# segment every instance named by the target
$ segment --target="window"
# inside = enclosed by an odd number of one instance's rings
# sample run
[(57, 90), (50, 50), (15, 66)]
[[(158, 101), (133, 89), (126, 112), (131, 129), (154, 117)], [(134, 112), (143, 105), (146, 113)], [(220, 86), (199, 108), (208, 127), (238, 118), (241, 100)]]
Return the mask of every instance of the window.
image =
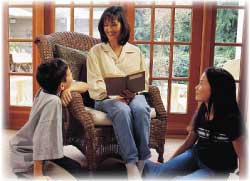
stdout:
[(240, 67), (242, 60), (242, 47), (244, 24), (244, 13), (245, 15), (244, 6), (244, 2), (238, 1), (218, 1), (216, 8), (216, 19), (214, 51), (214, 59), (213, 64), (214, 66), (223, 68), (229, 71), (234, 77), (237, 83), (237, 95), (238, 91), (240, 82)]
[(76, 0), (74, 1), (63, 1), (63, 5), (61, 1), (56, 1), (55, 4), (55, 32), (64, 31), (71, 31), (83, 33), (97, 38), (101, 38), (100, 37), (98, 29), (98, 23), (101, 16), (104, 10), (112, 4), (114, 4), (115, 3), (107, 0), (97, 1), (82, 1)]
[(32, 106), (33, 88), (32, 65), (33, 59), (32, 54), (33, 56), (32, 43), (33, 39), (32, 34), (33, 9), (32, 4), (28, 4), (24, 7), (20, 7), (17, 5), (9, 6), (8, 12), (9, 26), (9, 65), (10, 93), (10, 105), (15, 106)]
[(191, 38), (192, 7), (189, 3), (181, 6), (179, 6), (177, 2), (168, 3), (168, 5), (162, 4), (162, 2), (153, 2), (146, 4), (136, 3), (135, 6), (134, 31), (134, 38), (133, 42), (141, 49), (145, 56), (147, 64), (151, 70), (150, 74), (152, 84), (158, 86), (160, 89), (165, 108), (172, 113), (187, 113), (187, 94), (189, 78), (190, 54)]
[[(33, 70), (39, 62), (37, 53), (32, 42), (34, 37), (40, 32), (48, 34), (60, 31), (71, 31), (83, 33), (100, 39), (97, 27), (101, 15), (106, 8), (112, 5), (120, 5), (124, 7), (131, 27), (131, 34), (129, 42), (139, 47), (143, 53), (150, 73), (150, 83), (159, 87), (162, 99), (168, 115), (168, 134), (181, 134), (186, 133), (185, 129), (190, 120), (197, 105), (195, 98), (195, 87), (198, 83), (200, 74), (206, 67), (210, 66), (223, 67), (233, 74), (236, 80), (238, 86), (240, 88), (242, 56), (245, 28), (245, 2), (241, 0), (237, 1), (200, 2), (175, 0), (173, 1), (153, 0), (147, 1), (133, 1), (89, 0), (70, 0), (64, 1), (56, 0), (53, 2), (47, 2), (43, 3), (45, 8), (37, 8), (35, 3), (31, 1), (26, 1), (22, 5), (11, 1), (8, 9), (9, 35), (8, 39), (10, 64), (8, 73), (9, 77), (10, 106), (30, 106), (32, 102), (32, 96), (37, 89)], [(43, 16), (41, 12), (45, 12), (46, 21), (43, 20)], [(37, 14), (38, 9), (41, 14)]]
[[(185, 129), (191, 118), (193, 113), (196, 108), (197, 104), (194, 99), (194, 88), (198, 80), (196, 80), (199, 75), (193, 72), (199, 72), (199, 69), (196, 69), (196, 64), (200, 62), (200, 56), (199, 52), (195, 54), (194, 51), (201, 48), (200, 38), (201, 39), (202, 20), (197, 6), (191, 2), (174, 1), (176, 2), (159, 1), (145, 2), (131, 4), (128, 8), (129, 11), (128, 16), (131, 22), (132, 34), (131, 42), (139, 47), (143, 53), (150, 72), (150, 82), (151, 84), (159, 87), (164, 105), (167, 111), (168, 119), (168, 124), (167, 128), (169, 134), (181, 134), (185, 133)], [(194, 21), (197, 21), (195, 27), (194, 27)]]
[(4, 70), (6, 79), (4, 80), (5, 86), (6, 95), (5, 102), (5, 106), (8, 107), (8, 113), (6, 113), (6, 117), (10, 117), (9, 118), (6, 123), (6, 127), (18, 129), (28, 120), (30, 109), (32, 105), (34, 96), (39, 87), (34, 77), (35, 73), (34, 68), (36, 68), (39, 63), (39, 56), (36, 48), (33, 42), (35, 37), (39, 34), (44, 34), (43, 20), (44, 22), (44, 11), (43, 4), (36, 2), (28, 1), (20, 2), (14, 1), (10, 1), (4, 5), (4, 20), (8, 26), (4, 29), (6, 48), (4, 47), (5, 60), (4, 62), (6, 69)]

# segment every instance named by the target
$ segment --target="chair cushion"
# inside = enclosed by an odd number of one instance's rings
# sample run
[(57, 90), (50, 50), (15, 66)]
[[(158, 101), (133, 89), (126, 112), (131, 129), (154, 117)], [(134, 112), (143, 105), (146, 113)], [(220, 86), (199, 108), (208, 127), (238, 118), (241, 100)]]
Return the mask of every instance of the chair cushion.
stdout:
[[(86, 110), (92, 114), (94, 120), (94, 124), (97, 126), (110, 126), (112, 125), (112, 121), (108, 118), (106, 113), (99, 111), (89, 107), (85, 107)], [(155, 108), (152, 108), (151, 106), (150, 118), (153, 119), (151, 118), (156, 118), (156, 113)]]
[[(78, 81), (87, 82), (87, 71), (86, 67), (87, 55), (88, 51), (82, 51), (68, 47), (63, 46), (59, 44), (56, 44), (55, 46), (56, 50), (55, 55), (56, 53), (56, 56), (65, 60), (69, 65), (72, 72), (73, 79)], [(82, 94), (84, 105), (90, 107), (94, 107), (94, 100), (91, 99), (89, 95), (88, 91), (84, 93), (82, 93)]]
[[(86, 75), (86, 71), (82, 70), (83, 69), (86, 67), (87, 51), (82, 51), (68, 47), (58, 44), (55, 45), (56, 53), (55, 51), (56, 56), (63, 59), (68, 63), (70, 68), (72, 72), (72, 76), (74, 80), (80, 80), (80, 72), (81, 74), (85, 73)], [(86, 83), (86, 80), (85, 81)]]

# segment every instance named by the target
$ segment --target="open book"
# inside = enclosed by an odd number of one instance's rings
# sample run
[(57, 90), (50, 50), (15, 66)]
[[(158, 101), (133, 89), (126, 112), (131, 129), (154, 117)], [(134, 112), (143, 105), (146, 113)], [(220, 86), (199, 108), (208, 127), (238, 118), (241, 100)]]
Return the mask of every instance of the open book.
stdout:
[(108, 77), (104, 78), (104, 79), (106, 86), (107, 94), (110, 95), (119, 95), (123, 90), (127, 89), (134, 93), (145, 90), (145, 71), (141, 71), (139, 72), (133, 73), (124, 77)]

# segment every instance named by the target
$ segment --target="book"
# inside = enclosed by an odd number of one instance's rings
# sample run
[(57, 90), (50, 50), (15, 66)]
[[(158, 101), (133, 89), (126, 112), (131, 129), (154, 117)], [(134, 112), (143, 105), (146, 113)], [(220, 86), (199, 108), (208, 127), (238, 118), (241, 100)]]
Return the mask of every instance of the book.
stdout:
[(127, 89), (134, 93), (145, 90), (145, 71), (141, 71), (139, 72), (133, 73), (128, 75), (124, 77), (109, 77), (109, 76), (105, 78), (104, 79), (106, 86), (107, 94), (110, 95), (119, 95), (123, 90)]

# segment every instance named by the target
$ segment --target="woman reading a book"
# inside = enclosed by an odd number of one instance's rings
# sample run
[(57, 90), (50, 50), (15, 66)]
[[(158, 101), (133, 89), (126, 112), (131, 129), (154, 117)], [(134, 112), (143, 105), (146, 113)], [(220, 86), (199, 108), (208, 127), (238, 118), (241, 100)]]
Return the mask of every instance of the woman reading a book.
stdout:
[(133, 45), (128, 43), (130, 32), (129, 26), (123, 8), (119, 6), (113, 6), (106, 9), (102, 15), (98, 25), (98, 29), (100, 33), (102, 43), (98, 44), (91, 48), (88, 56), (87, 65), (87, 81), (89, 85), (89, 89), (90, 97), (95, 100), (95, 108), (107, 113), (108, 117), (112, 120), (113, 126), (117, 141), (120, 147), (121, 153), (120, 153), (126, 165), (129, 179), (140, 178), (140, 168), (142, 168), (146, 159), (150, 158), (151, 154), (148, 146), (149, 142), (150, 116), (150, 108), (146, 101), (144, 95), (136, 95), (132, 92), (128, 90), (123, 90), (119, 95), (111, 96), (107, 93), (106, 86), (104, 79), (109, 76), (116, 77), (126, 76), (138, 71), (145, 71), (145, 91), (148, 91), (148, 72), (146, 68), (144, 59), (140, 49)]

